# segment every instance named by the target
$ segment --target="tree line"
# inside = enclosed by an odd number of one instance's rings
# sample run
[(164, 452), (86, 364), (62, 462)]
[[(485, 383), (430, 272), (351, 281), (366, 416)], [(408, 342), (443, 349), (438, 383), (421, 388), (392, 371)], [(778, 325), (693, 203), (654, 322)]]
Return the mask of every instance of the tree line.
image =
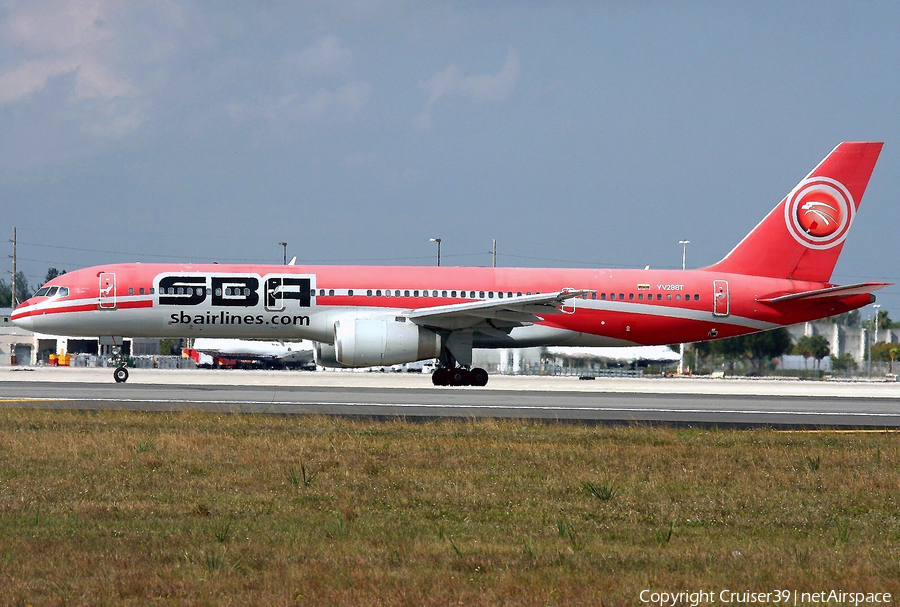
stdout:
[[(20, 303), (24, 301), (30, 297), (36, 289), (29, 286), (28, 281), (23, 272), (20, 271), (16, 273), (16, 300)], [(0, 279), (0, 308), (8, 308), (12, 307), (12, 279)], [(65, 271), (61, 271), (54, 267), (48, 269), (43, 281), (39, 284), (42, 285), (65, 273)]]

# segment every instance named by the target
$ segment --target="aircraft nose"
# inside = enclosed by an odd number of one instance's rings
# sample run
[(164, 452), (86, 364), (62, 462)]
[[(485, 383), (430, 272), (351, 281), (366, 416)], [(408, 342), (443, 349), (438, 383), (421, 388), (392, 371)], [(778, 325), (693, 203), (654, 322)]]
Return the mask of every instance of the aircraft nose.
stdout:
[(21, 328), (29, 331), (33, 331), (33, 317), (24, 315), (21, 311), (15, 311), (11, 316), (10, 321), (15, 325)]

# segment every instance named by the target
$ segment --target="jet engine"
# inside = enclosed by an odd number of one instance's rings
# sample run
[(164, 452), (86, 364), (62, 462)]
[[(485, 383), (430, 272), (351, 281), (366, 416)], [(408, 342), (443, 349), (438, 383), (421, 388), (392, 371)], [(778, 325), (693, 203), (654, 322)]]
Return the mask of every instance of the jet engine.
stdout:
[[(393, 320), (360, 319), (336, 321), (334, 327), (334, 359), (339, 366), (358, 367), (389, 365), (400, 364), (439, 357), (441, 348), (441, 339), (438, 334), (413, 323)], [(330, 355), (322, 345), (320, 354)]]
[(330, 368), (346, 368), (346, 366), (338, 362), (336, 356), (336, 350), (333, 344), (319, 342), (315, 342), (315, 361), (318, 366)]

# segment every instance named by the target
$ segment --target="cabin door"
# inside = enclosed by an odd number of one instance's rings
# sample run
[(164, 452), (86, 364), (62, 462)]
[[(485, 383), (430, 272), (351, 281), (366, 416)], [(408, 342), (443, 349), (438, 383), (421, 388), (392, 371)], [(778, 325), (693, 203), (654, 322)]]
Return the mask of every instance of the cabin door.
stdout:
[(116, 300), (116, 277), (114, 273), (105, 272), (99, 274), (99, 309), (115, 309), (117, 305)]
[(714, 292), (713, 315), (721, 317), (728, 316), (730, 313), (730, 301), (728, 283), (726, 280), (714, 280)]

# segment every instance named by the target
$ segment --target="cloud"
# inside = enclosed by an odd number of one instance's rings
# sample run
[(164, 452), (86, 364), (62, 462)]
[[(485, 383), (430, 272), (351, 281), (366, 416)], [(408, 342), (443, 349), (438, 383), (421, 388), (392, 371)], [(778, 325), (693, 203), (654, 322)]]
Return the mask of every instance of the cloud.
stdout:
[(283, 137), (290, 137), (297, 129), (310, 124), (319, 124), (323, 122), (352, 122), (365, 106), (371, 94), (371, 85), (363, 81), (352, 81), (334, 88), (320, 88), (311, 92), (298, 89), (275, 95), (259, 95), (251, 100), (232, 100), (227, 107), (227, 112), (230, 118), (237, 123), (260, 121), (266, 122), (271, 133)]
[(102, 137), (120, 137), (140, 125), (140, 112), (132, 105), (121, 100), (139, 96), (142, 91), (116, 65), (119, 33), (108, 24), (116, 22), (116, 4), (101, 0), (85, 1), (65, 0), (58, 2), (25, 2), (8, 4), (7, 19), (1, 26), (8, 58), (0, 72), (0, 106), (27, 102), (37, 94), (48, 88), (57, 106), (75, 106), (84, 131)]
[(318, 40), (309, 47), (288, 56), (286, 60), (286, 67), (290, 70), (298, 72), (301, 76), (330, 76), (346, 72), (352, 61), (352, 52), (346, 48), (337, 36), (327, 36)]
[(428, 80), (420, 83), (420, 87), (429, 93), (429, 105), (444, 97), (455, 94), (477, 101), (498, 102), (506, 100), (514, 89), (520, 70), (520, 61), (518, 53), (514, 48), (509, 47), (505, 64), (497, 74), (489, 74), (463, 77), (456, 66), (452, 65), (433, 76)]
[(46, 86), (47, 82), (52, 78), (77, 70), (79, 64), (75, 61), (62, 59), (38, 59), (24, 61), (11, 70), (0, 75), (0, 104), (7, 104), (29, 96)]
[(429, 129), (432, 123), (431, 107), (442, 98), (456, 96), (479, 102), (499, 103), (508, 99), (515, 87), (521, 68), (521, 64), (518, 53), (514, 48), (510, 47), (507, 52), (505, 64), (496, 74), (488, 74), (463, 76), (456, 65), (450, 65), (427, 80), (420, 82), (419, 86), (428, 93), (429, 98), (425, 108), (413, 119), (413, 126), (419, 130)]
[(352, 53), (337, 36), (324, 36), (300, 51), (286, 54), (273, 71), (259, 73), (259, 88), (248, 96), (236, 95), (227, 105), (227, 114), (237, 124), (265, 123), (272, 135), (282, 138), (295, 136), (300, 129), (321, 123), (346, 123), (354, 121), (367, 104), (373, 88), (367, 81), (357, 79), (347, 80), (353, 60)]

